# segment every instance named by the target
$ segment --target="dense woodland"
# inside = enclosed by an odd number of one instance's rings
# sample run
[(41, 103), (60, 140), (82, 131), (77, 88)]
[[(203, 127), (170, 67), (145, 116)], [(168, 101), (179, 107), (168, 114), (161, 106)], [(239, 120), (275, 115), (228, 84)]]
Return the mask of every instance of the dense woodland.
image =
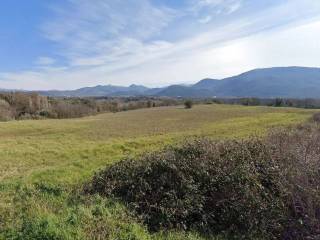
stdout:
[(50, 97), (42, 96), (36, 93), (9, 92), (0, 94), (0, 121), (31, 119), (56, 118), (60, 119), (65, 118), (73, 118), (94, 115), (99, 113), (124, 111), (145, 108), (180, 105), (184, 103), (189, 103), (187, 108), (191, 108), (193, 104), (232, 104), (250, 106), (263, 106), (286, 107), (291, 107), (317, 109), (320, 108), (320, 99), (288, 99), (280, 98), (270, 99), (248, 98), (227, 98), (191, 99), (176, 98), (154, 97), (96, 97), (74, 98)]
[(209, 103), (213, 102), (219, 104), (232, 104), (250, 106), (261, 106), (282, 107), (293, 107), (300, 108), (315, 109), (319, 109), (320, 107), (320, 99), (308, 98), (304, 99), (292, 98), (251, 98), (247, 97), (249, 98), (221, 98), (209, 99), (205, 102)]
[(10, 93), (0, 93), (0, 121), (18, 120), (27, 119), (58, 118), (71, 118), (87, 116), (107, 112), (115, 112), (131, 110), (143, 108), (147, 108), (163, 106), (169, 106), (181, 104), (181, 101), (173, 99), (167, 98), (140, 97), (114, 98), (53, 98), (44, 96), (34, 93), (29, 93), (14, 92)]

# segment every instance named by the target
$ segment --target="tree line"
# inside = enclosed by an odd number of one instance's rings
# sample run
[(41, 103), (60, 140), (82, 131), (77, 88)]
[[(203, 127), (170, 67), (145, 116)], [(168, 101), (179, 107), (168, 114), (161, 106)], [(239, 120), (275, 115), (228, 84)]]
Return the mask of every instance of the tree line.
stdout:
[(285, 98), (257, 98), (250, 97), (246, 98), (220, 98), (210, 99), (206, 101), (207, 103), (228, 104), (234, 104), (248, 106), (261, 106), (282, 107), (293, 107), (298, 108), (315, 109), (319, 109), (320, 107), (320, 99), (309, 98), (305, 99)]
[(56, 97), (50, 97), (42, 96), (36, 93), (16, 92), (4, 92), (0, 94), (0, 121), (31, 119), (58, 118), (56, 119), (81, 117), (108, 112), (115, 112), (131, 110), (164, 106), (172, 106), (185, 104), (185, 108), (192, 108), (193, 104), (235, 104), (247, 106), (262, 106), (285, 107), (290, 107), (316, 109), (320, 109), (320, 99), (303, 99), (281, 98), (268, 99), (254, 98), (221, 98), (199, 99), (190, 99), (142, 96), (138, 97), (87, 97), (83, 98), (77, 97), (70, 98)]
[(168, 98), (144, 97), (131, 97), (124, 98), (120, 97), (114, 98), (105, 97), (101, 98), (55, 98), (43, 96), (36, 93), (10, 92), (0, 93), (0, 121), (31, 119), (54, 118), (71, 118), (82, 117), (107, 112), (115, 112), (131, 110), (143, 108), (147, 108), (165, 106), (169, 106), (181, 104), (179, 100)]

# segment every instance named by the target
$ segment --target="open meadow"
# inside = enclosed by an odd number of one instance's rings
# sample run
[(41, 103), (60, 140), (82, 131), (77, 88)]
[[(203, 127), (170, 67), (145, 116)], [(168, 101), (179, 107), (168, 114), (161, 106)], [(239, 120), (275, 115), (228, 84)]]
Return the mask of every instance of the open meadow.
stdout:
[(33, 120), (4, 122), (0, 123), (0, 238), (7, 239), (201, 239), (195, 235), (182, 236), (178, 233), (162, 234), (150, 234), (119, 202), (112, 200), (104, 200), (97, 196), (83, 197), (79, 192), (83, 184), (91, 179), (95, 172), (126, 157), (161, 148), (168, 144), (177, 143), (183, 139), (198, 136), (204, 136), (216, 139), (237, 138), (245, 138), (252, 135), (262, 135), (269, 128), (300, 123), (309, 119), (315, 111), (311, 110), (288, 108), (254, 107), (209, 104), (195, 106), (191, 109), (185, 109), (181, 106), (144, 109), (123, 112), (102, 114), (94, 116), (76, 119), (56, 120)]

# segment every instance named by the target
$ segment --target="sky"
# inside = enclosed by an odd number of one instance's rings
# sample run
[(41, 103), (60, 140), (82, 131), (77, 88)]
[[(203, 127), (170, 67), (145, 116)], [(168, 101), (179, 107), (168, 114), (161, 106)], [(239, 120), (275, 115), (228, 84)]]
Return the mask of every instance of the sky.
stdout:
[(33, 90), (66, 89), (74, 89), (82, 87), (108, 84), (126, 86), (133, 84), (139, 84), (151, 87), (158, 87), (174, 84), (192, 84), (204, 78), (220, 79), (257, 68), (281, 66), (297, 66), (320, 67), (320, 0), (27, 0), (1, 0), (0, 7), (0, 88)]

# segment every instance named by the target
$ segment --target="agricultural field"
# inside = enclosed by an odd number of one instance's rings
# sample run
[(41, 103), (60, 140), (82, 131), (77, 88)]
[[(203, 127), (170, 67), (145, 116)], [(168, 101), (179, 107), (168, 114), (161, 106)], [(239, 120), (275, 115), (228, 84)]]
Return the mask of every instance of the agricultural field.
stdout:
[(254, 135), (260, 136), (270, 128), (295, 124), (306, 121), (313, 114), (314, 110), (288, 108), (252, 107), (208, 104), (195, 106), (191, 109), (185, 109), (181, 106), (144, 109), (115, 113), (108, 113), (84, 118), (60, 120), (33, 120), (4, 122), (0, 123), (0, 239), (186, 239), (203, 239), (195, 234), (169, 233), (149, 233), (146, 229), (120, 202), (110, 199), (103, 199), (98, 196), (85, 197), (80, 193), (84, 183), (90, 180), (95, 172), (126, 157), (133, 156), (159, 149), (169, 144), (177, 144), (184, 139), (202, 136), (218, 139), (235, 138), (244, 138)]

